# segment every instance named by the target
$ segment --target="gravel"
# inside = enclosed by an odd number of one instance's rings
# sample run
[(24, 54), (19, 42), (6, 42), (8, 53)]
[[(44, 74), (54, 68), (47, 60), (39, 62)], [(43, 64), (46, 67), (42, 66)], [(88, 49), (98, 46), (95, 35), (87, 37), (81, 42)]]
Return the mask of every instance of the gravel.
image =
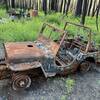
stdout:
[[(6, 84), (2, 86), (2, 84), (0, 84), (0, 100), (100, 100), (100, 73), (95, 71), (91, 71), (85, 74), (82, 74), (78, 73), (74, 74), (67, 77), (61, 77), (50, 78), (46, 80), (45, 78), (41, 77), (36, 78), (32, 79), (32, 86), (28, 89), (24, 91), (18, 91), (20, 92), (13, 91), (9, 85), (6, 85)], [(66, 81), (66, 80), (70, 78), (67, 78), (69, 77), (74, 80), (75, 80), (75, 84), (70, 94), (67, 94)], [(1, 83), (3, 83), (4, 82), (0, 82)]]
[(95, 71), (91, 71), (91, 72), (86, 73), (88, 74), (81, 75), (83, 74), (78, 74), (74, 77), (76, 77), (75, 81), (76, 79), (76, 84), (73, 91), (72, 90), (72, 94), (69, 96), (68, 100), (100, 100), (100, 73), (98, 73)]

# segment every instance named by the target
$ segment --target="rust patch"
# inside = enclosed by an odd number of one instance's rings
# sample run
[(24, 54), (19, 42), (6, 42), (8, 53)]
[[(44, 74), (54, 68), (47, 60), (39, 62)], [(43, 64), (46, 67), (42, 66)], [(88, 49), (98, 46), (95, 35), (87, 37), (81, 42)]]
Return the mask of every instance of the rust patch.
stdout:
[(28, 59), (42, 57), (44, 55), (42, 51), (43, 50), (41, 50), (34, 45), (34, 43), (30, 42), (24, 42), (20, 43), (6, 43), (5, 46), (7, 57), (7, 59), (8, 61), (22, 59)]
[(53, 53), (56, 57), (56, 55), (59, 49), (60, 45), (55, 42), (52, 41), (52, 40), (45, 38), (47, 37), (42, 36), (41, 35), (38, 39), (39, 42), (44, 44), (46, 48), (47, 47), (50, 51), (51, 49), (52, 55)]
[(36, 61), (29, 63), (22, 63), (9, 65), (9, 69), (13, 71), (24, 71), (29, 70), (34, 68), (38, 68), (42, 66), (41, 63), (40, 63)]

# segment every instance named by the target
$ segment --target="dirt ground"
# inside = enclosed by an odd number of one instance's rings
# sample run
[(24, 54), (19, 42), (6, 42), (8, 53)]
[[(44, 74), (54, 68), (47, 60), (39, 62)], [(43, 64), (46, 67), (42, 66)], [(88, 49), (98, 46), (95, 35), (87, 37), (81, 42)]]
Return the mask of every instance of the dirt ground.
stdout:
[[(9, 85), (6, 85), (7, 82), (3, 81), (0, 82), (0, 100), (100, 100), (100, 73), (95, 71), (91, 71), (85, 74), (82, 74), (78, 73), (71, 75), (67, 77), (60, 77), (50, 78), (46, 80), (45, 78), (41, 77), (33, 79), (32, 80), (32, 86), (28, 89), (24, 91), (16, 92), (11, 89)], [(69, 77), (74, 80), (75, 80), (75, 84), (70, 94), (68, 94), (66, 86), (66, 81), (68, 78)], [(2, 85), (3, 83), (3, 87)]]

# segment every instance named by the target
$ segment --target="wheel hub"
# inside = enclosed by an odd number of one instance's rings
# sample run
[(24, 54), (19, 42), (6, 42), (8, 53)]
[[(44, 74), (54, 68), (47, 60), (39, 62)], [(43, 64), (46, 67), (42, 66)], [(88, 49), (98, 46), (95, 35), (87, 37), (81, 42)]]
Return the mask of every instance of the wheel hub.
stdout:
[(12, 84), (12, 88), (15, 90), (25, 89), (29, 87), (30, 87), (31, 83), (31, 80), (29, 76), (28, 75), (24, 75), (18, 74), (19, 75), (14, 75), (13, 77)]
[(82, 72), (86, 72), (89, 71), (90, 67), (90, 63), (86, 61), (84, 62), (82, 62), (80, 68), (81, 73)]

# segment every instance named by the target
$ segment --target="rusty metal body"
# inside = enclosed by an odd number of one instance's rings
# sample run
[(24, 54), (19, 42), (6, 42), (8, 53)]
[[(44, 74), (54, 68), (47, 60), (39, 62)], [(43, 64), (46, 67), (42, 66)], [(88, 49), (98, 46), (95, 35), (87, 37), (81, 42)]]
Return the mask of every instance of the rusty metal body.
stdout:
[[(46, 24), (43, 24), (41, 31), (40, 30), (39, 36), (37, 40), (33, 42), (24, 42), (6, 43), (2, 44), (3, 49), (1, 50), (4, 55), (0, 55), (0, 79), (11, 78), (12, 80), (12, 86), (14, 90), (24, 89), (30, 86), (31, 82), (30, 76), (34, 74), (34, 71), (35, 70), (39, 68), (42, 72), (46, 78), (49, 77), (55, 76), (57, 74), (62, 73), (66, 71), (66, 66), (65, 64), (57, 65), (56, 62), (57, 57), (56, 57), (59, 50), (62, 44), (67, 33), (68, 32), (66, 32), (55, 27), (51, 25), (44, 23)], [(63, 36), (61, 40), (56, 42), (50, 39), (52, 37), (45, 37), (43, 34), (44, 31), (46, 27), (48, 27), (53, 31), (58, 33), (63, 34)], [(68, 68), (67, 72), (69, 73), (70, 72), (69, 70), (73, 68)], [(74, 61), (72, 65), (73, 65), (75, 61)], [(37, 72), (35, 72), (35, 73), (39, 73)], [(75, 67), (77, 67), (76, 65)]]
[[(3, 53), (4, 53), (3, 57), (0, 58), (0, 79), (7, 78), (12, 78), (12, 85), (13, 89), (17, 90), (19, 88), (26, 88), (30, 86), (31, 82), (30, 77), (27, 75), (34, 74), (33, 70), (40, 68), (46, 78), (49, 77), (55, 76), (56, 74), (60, 74), (64, 75), (75, 72), (78, 68), (82, 61), (86, 60), (91, 62), (95, 60), (95, 61), (99, 62), (100, 59), (98, 60), (100, 53), (98, 50), (96, 50), (91, 44), (91, 48), (90, 49), (91, 40), (90, 42), (91, 36), (91, 32), (89, 33), (90, 35), (89, 40), (86, 42), (85, 43), (81, 41), (79, 37), (77, 38), (70, 39), (68, 36), (70, 34), (66, 31), (64, 31), (68, 22), (65, 25), (64, 30), (60, 30), (60, 29), (53, 26), (49, 24), (45, 23), (43, 25), (38, 37), (36, 41), (32, 42), (23, 42), (7, 43), (3, 44)], [(50, 35), (48, 37), (44, 36), (44, 30), (47, 28), (45, 27), (49, 27), (55, 34), (55, 32), (60, 33), (60, 36), (58, 40), (52, 40), (51, 37), (52, 34), (50, 32)], [(81, 27), (83, 27), (82, 25)], [(87, 28), (86, 26), (85, 28)], [(83, 63), (82, 65), (84, 65)], [(26, 80), (25, 78), (26, 76)]]

